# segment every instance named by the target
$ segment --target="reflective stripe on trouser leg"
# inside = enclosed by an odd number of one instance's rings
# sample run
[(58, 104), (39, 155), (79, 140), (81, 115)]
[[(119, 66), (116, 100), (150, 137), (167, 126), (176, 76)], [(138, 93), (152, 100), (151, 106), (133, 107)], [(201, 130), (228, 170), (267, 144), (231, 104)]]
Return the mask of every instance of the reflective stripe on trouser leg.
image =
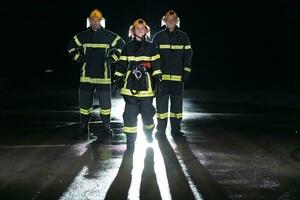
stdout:
[(100, 116), (103, 123), (110, 123), (111, 109), (111, 90), (101, 90), (97, 88), (96, 91), (97, 91), (97, 95), (99, 100), (100, 110)]
[(124, 131), (126, 135), (126, 139), (127, 145), (133, 144), (135, 142), (137, 135), (137, 117), (139, 113), (138, 107), (138, 103), (134, 101), (137, 101), (132, 97), (128, 97), (124, 98), (126, 103), (125, 104), (125, 109), (123, 115), (124, 127)]
[[(137, 117), (139, 113), (138, 106), (138, 104), (130, 104), (126, 102), (125, 107), (124, 113), (123, 114), (124, 128), (124, 132), (127, 134), (137, 133)], [(134, 98), (132, 97), (127, 97), (130, 98)]]
[(151, 132), (154, 128), (154, 122), (153, 118), (155, 114), (155, 109), (153, 105), (153, 98), (151, 97), (147, 98), (143, 98), (140, 103), (140, 111), (142, 116), (143, 126), (144, 130)]
[(93, 110), (93, 102), (94, 90), (94, 86), (90, 84), (80, 84), (79, 93), (80, 112), (80, 120), (83, 126), (87, 126), (92, 114)]
[(171, 101), (170, 116), (171, 129), (176, 131), (181, 130), (182, 112), (183, 99), (183, 95), (172, 95), (171, 93), (170, 97)]
[(157, 130), (160, 131), (164, 132), (167, 126), (168, 112), (168, 107), (169, 95), (160, 95), (156, 97), (156, 103), (157, 111), (156, 115), (157, 119)]

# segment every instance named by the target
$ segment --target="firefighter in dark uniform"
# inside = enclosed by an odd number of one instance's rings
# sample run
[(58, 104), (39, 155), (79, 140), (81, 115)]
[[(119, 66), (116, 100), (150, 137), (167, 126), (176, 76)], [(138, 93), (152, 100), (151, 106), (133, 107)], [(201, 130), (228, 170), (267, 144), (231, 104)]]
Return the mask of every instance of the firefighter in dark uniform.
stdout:
[[(191, 72), (191, 59), (193, 53), (188, 35), (179, 29), (179, 19), (174, 11), (169, 10), (162, 19), (162, 25), (166, 25), (166, 28), (156, 33), (153, 38), (153, 43), (159, 51), (161, 58), (162, 81), (159, 85), (159, 90), (156, 99), (157, 113), (157, 136), (164, 136), (167, 124), (168, 118), (170, 118), (171, 128), (171, 134), (174, 136), (182, 136), (183, 134), (180, 124), (182, 120), (182, 113), (183, 95), (184, 83), (188, 78)], [(168, 101), (170, 100), (170, 112), (168, 112), (169, 109)]]
[(161, 80), (160, 60), (160, 56), (154, 45), (146, 40), (147, 35), (150, 30), (145, 21), (141, 19), (137, 19), (132, 25), (129, 30), (132, 40), (126, 43), (122, 51), (114, 77), (114, 82), (119, 85), (122, 80), (121, 92), (120, 91), (125, 101), (125, 110), (123, 114), (124, 126), (124, 130), (127, 140), (127, 147), (133, 147), (137, 136), (137, 118), (138, 114), (141, 114), (143, 123), (144, 132), (148, 141), (152, 141), (152, 132), (154, 128), (154, 123), (153, 118), (155, 114), (155, 109), (153, 105), (153, 102), (155, 83)]
[(104, 28), (101, 24), (104, 19), (101, 12), (95, 8), (90, 14), (89, 19), (90, 27), (86, 30), (75, 35), (70, 42), (68, 47), (68, 51), (73, 60), (82, 64), (81, 71), (79, 95), (80, 101), (80, 136), (90, 135), (89, 130), (89, 123), (93, 109), (93, 99), (95, 90), (99, 99), (100, 111), (100, 115), (102, 122), (104, 133), (106, 135), (112, 135), (113, 132), (110, 126), (111, 102), (111, 77), (110, 64), (116, 62), (119, 58), (122, 49), (125, 43), (118, 35)]

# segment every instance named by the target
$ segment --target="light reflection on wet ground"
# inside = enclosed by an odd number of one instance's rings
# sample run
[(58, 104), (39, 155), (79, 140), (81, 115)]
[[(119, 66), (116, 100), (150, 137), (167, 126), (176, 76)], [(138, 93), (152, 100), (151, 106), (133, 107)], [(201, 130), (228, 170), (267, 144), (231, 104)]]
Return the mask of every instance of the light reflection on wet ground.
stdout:
[[(296, 119), (300, 117), (299, 111), (274, 107), (262, 107), (250, 104), (240, 104), (225, 105), (221, 103), (202, 101), (186, 97), (184, 105), (184, 118), (183, 129), (186, 134), (185, 138), (172, 138), (168, 131), (167, 138), (158, 140), (154, 138), (153, 142), (149, 144), (144, 137), (140, 122), (138, 139), (134, 151), (126, 151), (125, 135), (121, 133), (122, 127), (122, 114), (124, 107), (123, 99), (113, 99), (112, 120), (116, 134), (113, 139), (102, 138), (97, 141), (91, 142), (74, 140), (72, 136), (78, 132), (78, 112), (76, 106), (68, 109), (52, 110), (28, 109), (24, 111), (9, 109), (1, 110), (2, 122), (0, 129), (1, 138), (0, 145), (0, 196), (17, 199), (42, 199), (46, 198), (55, 199), (127, 199), (177, 199), (221, 199), (225, 198), (234, 199), (298, 199), (300, 195), (299, 135), (294, 130), (300, 127)], [(95, 114), (92, 119), (91, 130), (95, 133), (100, 133), (98, 111), (95, 107)], [(11, 119), (18, 121), (16, 125)]]

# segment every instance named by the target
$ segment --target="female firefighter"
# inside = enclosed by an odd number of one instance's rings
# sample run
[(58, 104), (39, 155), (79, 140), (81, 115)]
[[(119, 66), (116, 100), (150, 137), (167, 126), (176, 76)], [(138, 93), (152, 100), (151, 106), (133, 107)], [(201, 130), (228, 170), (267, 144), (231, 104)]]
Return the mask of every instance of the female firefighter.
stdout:
[(126, 43), (122, 50), (117, 68), (114, 75), (114, 84), (119, 85), (121, 82), (121, 93), (125, 101), (125, 109), (123, 114), (124, 126), (124, 131), (126, 135), (128, 148), (134, 147), (134, 145), (137, 135), (137, 118), (138, 114), (142, 114), (143, 126), (144, 132), (148, 141), (152, 139), (152, 133), (154, 126), (153, 118), (155, 114), (155, 109), (153, 105), (154, 89), (156, 82), (161, 80), (160, 60), (160, 56), (154, 45), (146, 40), (150, 30), (144, 19), (136, 19), (129, 29), (129, 36), (133, 39)]

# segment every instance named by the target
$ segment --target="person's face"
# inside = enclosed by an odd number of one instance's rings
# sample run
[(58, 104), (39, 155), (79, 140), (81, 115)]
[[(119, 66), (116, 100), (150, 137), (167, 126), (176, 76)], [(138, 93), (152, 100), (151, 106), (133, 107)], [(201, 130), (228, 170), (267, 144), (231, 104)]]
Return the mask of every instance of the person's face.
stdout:
[(96, 29), (100, 28), (100, 19), (98, 18), (89, 18), (90, 26), (91, 26), (93, 30), (98, 30)]
[(142, 38), (145, 34), (146, 36), (146, 29), (144, 25), (143, 24), (139, 24), (135, 26), (134, 31), (135, 36), (140, 37), (138, 38)]
[(177, 22), (177, 17), (176, 17), (173, 15), (169, 15), (166, 17), (165, 18), (166, 27), (171, 30), (175, 29)]

